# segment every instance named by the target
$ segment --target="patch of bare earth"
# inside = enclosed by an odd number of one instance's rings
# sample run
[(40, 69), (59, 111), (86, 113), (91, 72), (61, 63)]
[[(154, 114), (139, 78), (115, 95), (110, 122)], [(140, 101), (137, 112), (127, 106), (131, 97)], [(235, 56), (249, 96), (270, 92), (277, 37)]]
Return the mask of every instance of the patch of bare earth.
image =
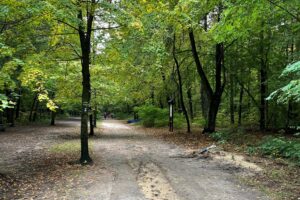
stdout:
[(139, 163), (136, 167), (134, 163), (129, 163), (133, 169), (137, 172), (137, 181), (141, 191), (147, 199), (158, 200), (179, 200), (179, 198), (170, 184), (167, 178), (162, 171), (158, 165), (153, 162), (149, 162), (145, 163)]
[[(198, 151), (215, 143), (213, 140), (206, 135), (201, 134), (202, 129), (194, 129), (193, 133), (187, 133), (183, 130), (174, 131), (173, 133), (169, 132), (166, 128), (150, 128), (136, 127), (141, 130), (142, 130), (146, 133), (160, 139), (186, 148), (187, 153), (181, 157), (189, 158), (196, 157), (216, 160), (225, 164), (224, 167), (227, 164), (245, 169), (240, 175), (239, 179), (250, 186), (258, 188), (269, 195), (274, 200), (300, 200), (300, 170), (299, 166), (292, 165), (284, 160), (255, 156), (250, 156), (246, 154), (244, 148), (234, 144), (217, 145), (217, 149), (212, 149), (209, 154), (205, 153), (200, 155), (196, 155)], [(251, 136), (255, 140), (259, 140), (263, 138), (262, 134), (259, 133)]]
[(77, 161), (79, 158), (79, 152), (52, 152), (51, 149), (54, 145), (71, 141), (79, 142), (79, 128), (76, 124), (79, 122), (67, 121), (54, 127), (37, 125), (18, 127), (7, 129), (7, 132), (0, 133), (0, 150), (1, 154), (0, 159), (0, 199), (6, 200), (19, 199), (76, 199), (76, 191), (83, 191), (88, 188), (96, 182), (100, 180), (98, 178), (105, 171), (104, 167), (98, 165), (86, 166), (81, 166)]

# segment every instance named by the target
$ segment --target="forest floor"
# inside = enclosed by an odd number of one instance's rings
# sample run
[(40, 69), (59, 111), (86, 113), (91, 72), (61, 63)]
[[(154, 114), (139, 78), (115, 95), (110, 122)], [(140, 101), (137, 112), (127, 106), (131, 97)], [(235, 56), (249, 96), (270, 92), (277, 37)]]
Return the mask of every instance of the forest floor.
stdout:
[[(132, 200), (146, 199), (161, 200), (204, 200), (225, 199), (240, 200), (269, 199), (265, 194), (241, 181), (241, 177), (254, 176), (262, 171), (255, 163), (248, 162), (238, 156), (224, 153), (204, 154), (195, 154), (191, 148), (162, 140), (152, 131), (157, 129), (144, 129), (139, 127), (131, 126), (116, 120), (106, 120), (95, 130), (96, 134), (90, 141), (91, 156), (94, 162), (91, 166), (81, 166), (76, 162), (79, 158), (79, 133), (80, 123), (79, 119), (59, 120), (56, 126), (52, 127), (43, 125), (27, 126), (11, 128), (0, 134), (0, 199), (71, 199)], [(204, 146), (211, 145), (211, 141), (205, 140)]]

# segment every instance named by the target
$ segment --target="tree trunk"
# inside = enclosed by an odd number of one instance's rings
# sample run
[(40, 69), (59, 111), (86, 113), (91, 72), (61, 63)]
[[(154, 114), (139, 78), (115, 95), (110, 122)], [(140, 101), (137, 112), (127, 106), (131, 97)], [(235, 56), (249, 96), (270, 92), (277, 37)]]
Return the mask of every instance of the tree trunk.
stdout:
[(37, 99), (35, 106), (33, 114), (32, 121), (35, 122), (37, 117), (38, 107), (39, 109), (39, 102)]
[(20, 112), (21, 100), (21, 87), (19, 90), (19, 94), (18, 92), (19, 95), (17, 100), (16, 109), (15, 119), (18, 119), (19, 117)]
[[(5, 110), (6, 112), (7, 124), (11, 127), (15, 126), (14, 125), (14, 108), (6, 108)], [(12, 91), (7, 89), (5, 90), (6, 96), (10, 99), (8, 100), (13, 100), (12, 93)], [(5, 86), (6, 88), (6, 85)]]
[(83, 79), (82, 86), (83, 84), (82, 93), (82, 102), (81, 123), (81, 155), (80, 162), (83, 164), (87, 164), (91, 162), (92, 162), (92, 160), (89, 155), (88, 140), (88, 120), (89, 116), (88, 114), (90, 98), (90, 83), (89, 62), (89, 56), (85, 56), (86, 52), (83, 52), (82, 55), (83, 55), (82, 62), (82, 73)]
[[(201, 78), (200, 94), (201, 104), (202, 115), (205, 121), (205, 127), (209, 126), (208, 125), (209, 106), (210, 102), (210, 96), (206, 90), (204, 86), (205, 84)], [(204, 21), (204, 27), (203, 27), (206, 33), (208, 31), (208, 27), (207, 16), (206, 14), (203, 19)]]
[(195, 62), (196, 63), (197, 71), (201, 79), (202, 84), (207, 97), (208, 97), (210, 104), (209, 102), (208, 120), (207, 125), (204, 129), (203, 133), (207, 132), (210, 133), (215, 131), (217, 113), (218, 113), (219, 106), (221, 102), (221, 97), (224, 90), (225, 84), (225, 77), (224, 75), (223, 85), (222, 82), (222, 69), (224, 70), (223, 66), (224, 64), (224, 48), (222, 43), (217, 44), (216, 47), (216, 69), (215, 80), (216, 84), (214, 93), (204, 71), (201, 63), (199, 58), (195, 43), (194, 35), (192, 29), (190, 29), (189, 34), (192, 51)]
[(89, 136), (94, 136), (94, 129), (93, 120), (93, 116), (91, 113), (89, 116), (90, 127), (90, 131)]
[(264, 59), (265, 55), (264, 46), (264, 35), (263, 31), (261, 31), (260, 36), (260, 50), (259, 48), (260, 54), (260, 130), (264, 131), (266, 128), (266, 102), (265, 98), (267, 97), (267, 73), (266, 60)]
[(231, 125), (234, 125), (235, 120), (234, 103), (234, 78), (232, 74), (233, 73), (231, 68), (230, 77), (230, 119)]
[(56, 113), (57, 112), (51, 111), (51, 121), (50, 125), (53, 126), (55, 125), (55, 121)]
[(83, 164), (88, 164), (92, 162), (92, 160), (89, 155), (88, 140), (88, 123), (90, 103), (91, 92), (90, 77), (90, 62), (91, 42), (91, 38), (92, 28), (94, 16), (93, 10), (95, 5), (95, 0), (91, 0), (91, 9), (87, 17), (86, 24), (87, 24), (86, 28), (86, 32), (83, 24), (84, 24), (85, 20), (83, 18), (82, 11), (79, 7), (78, 16), (79, 21), (78, 26), (78, 32), (80, 40), (81, 50), (82, 56), (81, 54), (82, 76), (82, 102), (81, 123), (81, 135), (80, 133), (81, 141), (81, 153), (80, 162)]
[(192, 90), (191, 86), (189, 86), (187, 92), (188, 101), (189, 105), (190, 116), (193, 121), (194, 116), (193, 107), (192, 94)]
[(204, 133), (208, 132), (209, 133), (215, 132), (216, 124), (216, 120), (219, 107), (221, 100), (221, 96), (219, 95), (214, 95), (211, 102), (210, 103), (209, 111), (208, 116), (208, 123), (203, 132)]
[(187, 132), (190, 133), (191, 131), (189, 118), (184, 102), (183, 93), (182, 84), (182, 80), (180, 71), (180, 67), (178, 61), (176, 57), (176, 37), (174, 33), (173, 50), (173, 57), (175, 62), (176, 68), (178, 79), (179, 85), (178, 83), (179, 89), (179, 94), (181, 106), (183, 113), (186, 119), (187, 127)]
[(97, 108), (95, 108), (94, 113), (93, 117), (94, 115), (94, 122), (93, 125), (95, 129), (97, 126)]
[(239, 105), (238, 118), (238, 125), (241, 126), (242, 122), (242, 105), (243, 99), (244, 89), (242, 86), (240, 89), (239, 101)]
[(4, 112), (0, 111), (0, 131), (3, 132), (5, 131), (5, 128), (3, 118), (3, 113)]
[(154, 88), (155, 87), (151, 86), (151, 93), (150, 91), (151, 100), (153, 107), (155, 104), (155, 97)]
[(217, 114), (218, 112), (221, 101), (221, 97), (224, 90), (225, 84), (225, 77), (224, 75), (223, 85), (222, 82), (222, 69), (224, 65), (224, 47), (223, 43), (218, 43), (216, 46), (216, 55), (215, 53), (216, 69), (215, 80), (216, 84), (215, 87), (215, 91), (213, 95), (210, 103), (208, 119), (208, 124), (207, 129), (203, 131), (206, 132), (211, 133), (215, 131)]
[(38, 94), (35, 94), (33, 102), (31, 108), (29, 118), (29, 122), (32, 122), (33, 113), (35, 108), (35, 105), (37, 100)]
[(205, 121), (205, 126), (207, 126), (208, 122), (208, 118), (210, 97), (205, 90), (204, 84), (202, 80), (201, 82), (200, 90), (201, 106), (202, 115)]
[(7, 123), (8, 123), (10, 127), (14, 127), (14, 108), (8, 108), (6, 109), (7, 115)]

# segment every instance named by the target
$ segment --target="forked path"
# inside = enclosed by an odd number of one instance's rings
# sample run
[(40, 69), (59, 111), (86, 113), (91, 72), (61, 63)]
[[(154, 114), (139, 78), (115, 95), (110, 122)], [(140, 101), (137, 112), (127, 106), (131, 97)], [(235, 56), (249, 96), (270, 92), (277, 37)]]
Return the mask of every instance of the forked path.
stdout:
[(110, 190), (106, 199), (117, 200), (131, 200), (142, 199), (165, 200), (224, 200), (228, 199), (237, 200), (241, 200), (268, 199), (260, 193), (252, 188), (248, 188), (239, 184), (232, 169), (228, 171), (228, 166), (224, 166), (220, 163), (202, 159), (173, 158), (177, 155), (181, 155), (185, 152), (182, 148), (153, 138), (146, 135), (138, 129), (114, 120), (102, 121), (102, 131), (101, 138), (95, 142), (94, 147), (95, 154), (99, 154), (104, 160), (105, 168), (109, 170), (112, 175), (111, 181), (107, 183)]
[[(19, 186), (14, 190), (9, 186), (0, 188), (0, 199), (80, 199), (111, 200), (145, 200), (149, 199), (158, 200), (241, 200), (269, 199), (257, 190), (241, 185), (235, 175), (238, 169), (213, 160), (181, 158), (177, 156), (185, 153), (185, 149), (154, 138), (145, 134), (142, 130), (115, 120), (104, 120), (101, 124), (101, 128), (96, 129), (96, 136), (90, 140), (94, 165), (85, 167), (78, 165), (66, 165), (66, 160), (77, 159), (77, 153), (72, 158), (64, 154), (54, 158), (49, 149), (58, 143), (72, 142), (75, 144), (79, 143), (79, 119), (72, 120), (59, 121), (57, 126), (53, 127), (46, 126), (13, 128), (4, 133), (0, 133), (0, 185), (1, 179), (9, 180), (10, 184), (15, 177)], [(20, 193), (18, 198), (11, 196), (16, 192)]]

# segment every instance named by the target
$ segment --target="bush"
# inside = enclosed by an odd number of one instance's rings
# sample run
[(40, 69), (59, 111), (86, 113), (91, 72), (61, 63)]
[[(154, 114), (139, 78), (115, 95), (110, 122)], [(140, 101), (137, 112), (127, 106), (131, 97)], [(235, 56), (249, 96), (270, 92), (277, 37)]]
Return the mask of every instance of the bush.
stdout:
[(300, 144), (299, 140), (289, 140), (282, 137), (278, 137), (276, 138), (268, 136), (259, 145), (255, 147), (253, 146), (248, 147), (247, 152), (250, 154), (258, 153), (264, 155), (275, 157), (280, 157), (288, 159), (294, 162), (299, 165), (300, 165)]
[(295, 140), (288, 140), (281, 137), (279, 138), (267, 137), (260, 145), (258, 148), (259, 152), (265, 155), (271, 155), (271, 156), (287, 158), (295, 161), (300, 164), (300, 145), (299, 141)]
[(181, 128), (185, 127), (186, 125), (186, 120), (183, 114), (179, 113), (175, 113), (174, 116), (174, 128), (178, 129)]
[[(143, 105), (145, 106), (137, 107), (133, 110), (136, 112), (138, 112), (139, 117), (141, 118), (141, 122), (143, 126), (148, 127), (163, 127), (168, 126), (169, 120), (169, 110), (167, 109), (163, 109), (156, 107), (152, 105)], [(183, 127), (184, 122), (185, 122), (184, 118), (182, 114), (175, 113), (174, 116), (174, 128), (179, 128)]]
[(215, 132), (211, 134), (210, 133), (210, 137), (215, 140), (219, 142), (220, 143), (224, 143), (228, 140), (229, 136), (227, 133), (221, 132)]
[(145, 105), (143, 106), (134, 108), (135, 112), (138, 112), (138, 114), (142, 121), (143, 126), (148, 127), (154, 127), (155, 125), (160, 126), (164, 126), (168, 124), (168, 110), (164, 109), (161, 109), (151, 105)]

